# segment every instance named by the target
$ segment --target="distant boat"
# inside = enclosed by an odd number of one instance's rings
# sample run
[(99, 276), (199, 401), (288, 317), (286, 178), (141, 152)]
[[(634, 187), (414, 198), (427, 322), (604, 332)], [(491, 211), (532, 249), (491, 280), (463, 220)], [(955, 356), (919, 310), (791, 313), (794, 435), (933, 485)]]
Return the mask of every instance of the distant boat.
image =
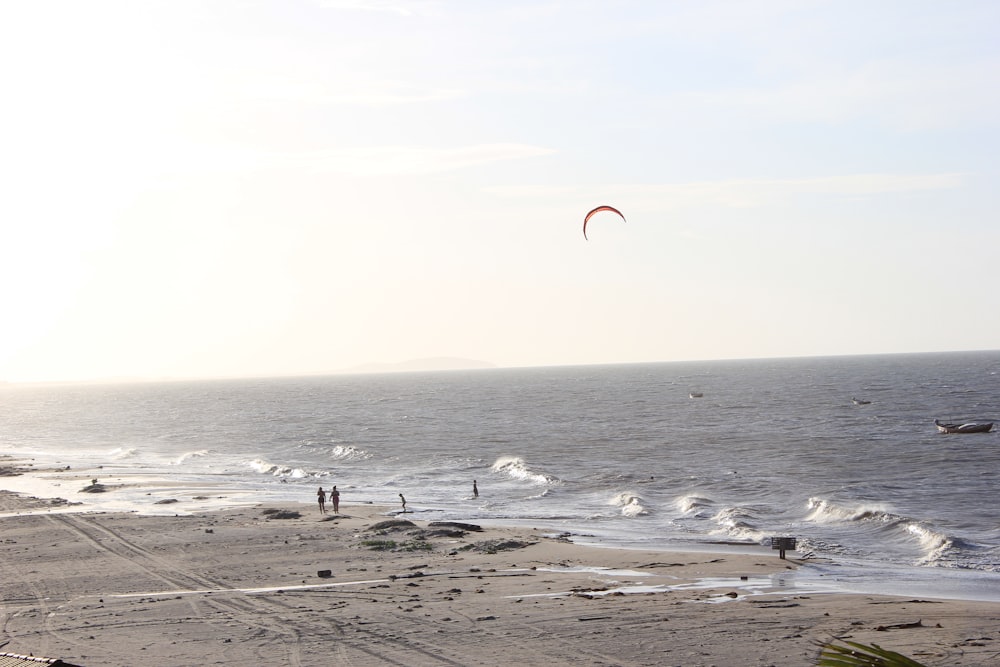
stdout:
[(704, 394), (701, 392), (690, 392), (689, 394), (689, 398), (699, 398), (703, 397)]
[(993, 422), (979, 422), (957, 423), (944, 423), (936, 419), (934, 422), (940, 432), (952, 434), (981, 433), (990, 432), (993, 426)]
[(852, 397), (852, 402), (856, 405), (867, 405), (871, 403), (871, 401), (856, 398)]

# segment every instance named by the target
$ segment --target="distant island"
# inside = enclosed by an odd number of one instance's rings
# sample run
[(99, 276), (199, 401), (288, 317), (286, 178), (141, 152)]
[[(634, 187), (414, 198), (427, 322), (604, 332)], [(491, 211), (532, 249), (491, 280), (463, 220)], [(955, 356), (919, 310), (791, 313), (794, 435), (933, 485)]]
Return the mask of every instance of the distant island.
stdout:
[(496, 368), (496, 365), (488, 362), (460, 358), (444, 357), (435, 357), (395, 362), (372, 362), (341, 370), (340, 373), (380, 373), (461, 370), (486, 369)]

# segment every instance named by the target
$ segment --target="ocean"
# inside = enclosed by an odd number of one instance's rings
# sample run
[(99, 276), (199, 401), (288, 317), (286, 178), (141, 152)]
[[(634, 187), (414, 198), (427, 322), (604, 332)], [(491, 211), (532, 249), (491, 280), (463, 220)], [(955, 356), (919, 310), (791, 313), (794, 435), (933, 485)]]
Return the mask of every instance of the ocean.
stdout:
[[(317, 487), (339, 487), (343, 513), (359, 502), (385, 506), (387, 515), (398, 513), (404, 493), (410, 518), (529, 526), (587, 544), (673, 551), (745, 550), (771, 559), (770, 537), (794, 537), (806, 565), (788, 576), (797, 588), (1000, 600), (1000, 433), (950, 435), (938, 433), (932, 421), (1000, 420), (1000, 352), (958, 353), (690, 362), (123, 384), (0, 386), (0, 454), (30, 462), (34, 472), (0, 479), (0, 488), (79, 503), (40, 511), (125, 511), (152, 514), (190, 514), (257, 503), (315, 502)], [(103, 494), (80, 493), (93, 477), (110, 489)]]

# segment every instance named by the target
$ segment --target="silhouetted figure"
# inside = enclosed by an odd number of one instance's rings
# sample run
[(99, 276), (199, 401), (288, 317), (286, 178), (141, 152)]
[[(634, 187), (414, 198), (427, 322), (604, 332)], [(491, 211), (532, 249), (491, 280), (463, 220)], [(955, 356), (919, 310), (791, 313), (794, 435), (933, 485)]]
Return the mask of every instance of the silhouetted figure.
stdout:
[(326, 494), (323, 488), (319, 487), (317, 494), (317, 498), (319, 507), (321, 514), (325, 513)]
[(339, 499), (340, 495), (335, 484), (329, 494), (331, 502), (333, 506), (333, 510), (335, 513), (339, 513)]
[(479, 494), (476, 480), (474, 480), (473, 483), (473, 492), (474, 498), (478, 498)]
[(406, 510), (406, 500), (402, 493), (398, 494), (402, 504), (402, 511), (405, 512)]

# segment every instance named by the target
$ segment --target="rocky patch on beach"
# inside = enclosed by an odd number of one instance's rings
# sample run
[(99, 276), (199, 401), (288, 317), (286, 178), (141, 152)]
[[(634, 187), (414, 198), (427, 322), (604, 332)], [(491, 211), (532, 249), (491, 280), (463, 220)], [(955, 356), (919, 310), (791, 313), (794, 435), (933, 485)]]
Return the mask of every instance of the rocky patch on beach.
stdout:
[(20, 475), (31, 470), (29, 466), (24, 465), (19, 461), (17, 461), (7, 456), (0, 456), (0, 477), (11, 477)]
[(371, 532), (382, 533), (407, 529), (413, 529), (417, 528), (416, 524), (408, 520), (393, 519), (393, 520), (382, 521), (368, 527), (367, 530)]
[(108, 489), (105, 485), (98, 483), (96, 480), (89, 485), (79, 490), (80, 493), (102, 493), (107, 491)]
[(20, 494), (4, 490), (0, 490), (0, 511), (5, 511), (14, 508), (21, 510), (25, 510), (58, 507), (62, 507), (82, 504), (80, 503), (74, 503), (62, 498), (40, 498)]
[(291, 511), (275, 509), (266, 509), (261, 513), (268, 519), (294, 519), (301, 518), (302, 514), (297, 511)]
[(476, 551), (484, 553), (493, 554), (503, 551), (508, 551), (520, 549), (536, 544), (536, 542), (511, 539), (494, 539), (474, 543), (465, 548), (468, 550)]
[(479, 525), (461, 522), (443, 521), (433, 521), (428, 523), (428, 528), (450, 529), (467, 532), (482, 532), (483, 528)]

